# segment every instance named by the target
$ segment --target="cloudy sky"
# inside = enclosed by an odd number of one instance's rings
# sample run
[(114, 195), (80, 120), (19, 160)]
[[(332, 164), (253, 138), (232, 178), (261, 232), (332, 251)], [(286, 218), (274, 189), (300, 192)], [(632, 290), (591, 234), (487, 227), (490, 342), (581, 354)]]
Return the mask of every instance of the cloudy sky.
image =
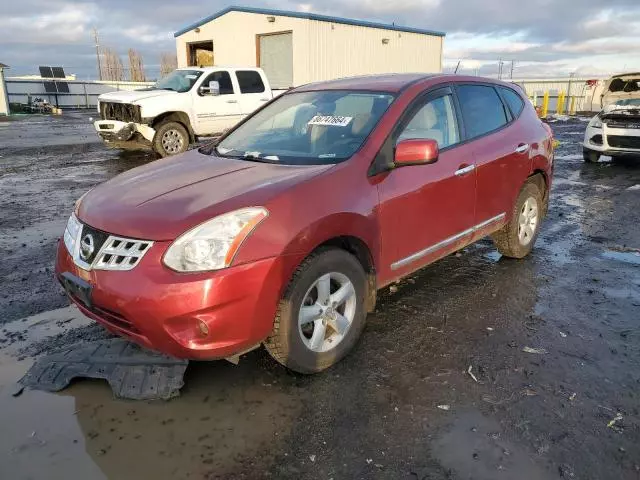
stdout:
[[(507, 62), (506, 71), (511, 69), (511, 60), (516, 60), (514, 77), (565, 76), (571, 73), (588, 77), (629, 70), (640, 71), (640, 0), (305, 0), (256, 0), (241, 5), (289, 10), (310, 11), (316, 13), (385, 22), (448, 32), (445, 41), (445, 71), (452, 69), (461, 60), (462, 71), (496, 76), (498, 58)], [(95, 47), (92, 37), (93, 28), (98, 28), (101, 44), (114, 49), (124, 56), (130, 47), (142, 52), (148, 76), (153, 77), (158, 74), (160, 53), (175, 51), (173, 32), (232, 4), (221, 0), (191, 0), (185, 3), (174, 0), (117, 0), (101, 1), (45, 0), (2, 0), (0, 8), (0, 61), (11, 66), (10, 74), (35, 74), (39, 64), (62, 65), (68, 73), (74, 73), (83, 79), (96, 77)]]

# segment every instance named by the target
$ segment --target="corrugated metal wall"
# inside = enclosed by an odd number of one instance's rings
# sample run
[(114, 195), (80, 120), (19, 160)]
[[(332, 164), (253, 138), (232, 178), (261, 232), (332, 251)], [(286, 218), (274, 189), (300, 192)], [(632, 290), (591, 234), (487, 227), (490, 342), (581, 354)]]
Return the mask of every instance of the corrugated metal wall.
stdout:
[[(315, 21), (309, 21), (309, 55), (311, 59), (308, 72), (308, 81), (324, 80), (357, 75), (383, 73), (427, 72), (432, 73), (441, 72), (442, 37), (372, 28)], [(304, 76), (304, 72), (299, 71), (300, 78)]]
[[(315, 81), (372, 73), (399, 72), (441, 72), (443, 37), (394, 31), (376, 28), (356, 26), (281, 16), (275, 16), (275, 22), (268, 22), (269, 15), (239, 12), (230, 12), (200, 27), (199, 34), (192, 30), (176, 38), (178, 64), (181, 68), (187, 66), (187, 46), (189, 42), (213, 41), (215, 64), (222, 66), (256, 66), (256, 35), (289, 31), (293, 32), (293, 78), (294, 86)], [(383, 37), (389, 40), (387, 44), (382, 43)]]

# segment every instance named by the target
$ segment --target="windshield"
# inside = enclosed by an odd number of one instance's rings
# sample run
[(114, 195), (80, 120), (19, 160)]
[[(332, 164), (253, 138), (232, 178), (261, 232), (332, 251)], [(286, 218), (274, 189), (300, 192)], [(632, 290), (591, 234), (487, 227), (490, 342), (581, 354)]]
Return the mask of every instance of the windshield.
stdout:
[(619, 100), (615, 102), (615, 105), (624, 106), (640, 106), (640, 98), (636, 98), (632, 99), (629, 99)]
[(176, 70), (165, 77), (161, 79), (154, 85), (153, 89), (171, 90), (177, 92), (186, 92), (190, 90), (201, 75), (203, 71), (195, 70)]
[(391, 94), (353, 91), (315, 91), (285, 94), (251, 118), (217, 145), (215, 153), (221, 156), (292, 165), (309, 165), (338, 163), (350, 157), (357, 151), (394, 99)]

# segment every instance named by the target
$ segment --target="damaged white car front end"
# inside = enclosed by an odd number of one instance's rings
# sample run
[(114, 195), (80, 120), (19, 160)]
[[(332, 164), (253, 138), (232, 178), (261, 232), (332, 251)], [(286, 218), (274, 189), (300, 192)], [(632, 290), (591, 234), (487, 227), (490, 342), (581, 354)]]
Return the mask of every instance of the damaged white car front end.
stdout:
[(601, 154), (613, 157), (631, 156), (640, 158), (640, 100), (625, 100), (606, 107), (599, 113), (591, 119), (586, 129), (583, 145), (583, 156), (586, 163), (597, 162)]

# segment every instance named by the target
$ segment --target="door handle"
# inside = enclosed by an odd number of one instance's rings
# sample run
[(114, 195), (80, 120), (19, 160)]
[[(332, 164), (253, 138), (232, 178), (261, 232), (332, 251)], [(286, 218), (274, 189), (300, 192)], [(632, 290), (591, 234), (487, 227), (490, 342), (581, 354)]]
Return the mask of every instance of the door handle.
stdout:
[(528, 151), (530, 146), (529, 144), (520, 144), (515, 150), (516, 153), (524, 153)]
[(234, 104), (239, 102), (236, 100), (227, 100), (227, 103)]
[(472, 164), (467, 166), (461, 166), (458, 170), (454, 171), (456, 176), (461, 176), (466, 174), (474, 170), (476, 165)]

